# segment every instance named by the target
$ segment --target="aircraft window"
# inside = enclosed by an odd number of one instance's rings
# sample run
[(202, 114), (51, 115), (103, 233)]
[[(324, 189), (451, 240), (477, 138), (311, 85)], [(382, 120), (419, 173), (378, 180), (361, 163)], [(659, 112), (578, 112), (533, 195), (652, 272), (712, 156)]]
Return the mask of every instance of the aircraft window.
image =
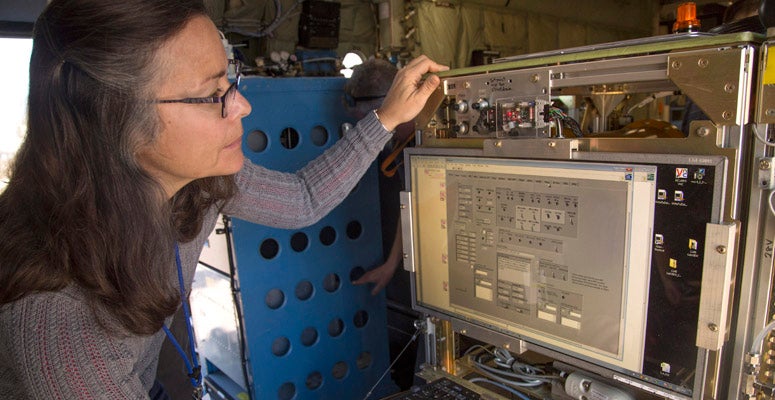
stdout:
[(5, 88), (5, 95), (0, 97), (0, 192), (4, 189), (8, 180), (8, 167), (26, 133), (26, 113), (28, 89), (28, 76), (29, 62), (32, 45), (32, 39), (8, 38), (0, 38), (0, 52), (5, 60), (0, 65), (0, 87)]

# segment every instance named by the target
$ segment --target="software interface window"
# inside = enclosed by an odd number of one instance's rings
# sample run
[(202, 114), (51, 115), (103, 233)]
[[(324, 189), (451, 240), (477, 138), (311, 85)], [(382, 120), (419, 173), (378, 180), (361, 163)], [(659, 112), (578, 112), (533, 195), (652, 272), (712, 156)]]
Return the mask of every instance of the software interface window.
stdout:
[(656, 186), (656, 167), (639, 165), (533, 161), (420, 155), (410, 158), (416, 234), (418, 303), (426, 307), (533, 339), (543, 344), (628, 370), (639, 370), (642, 363), (649, 270), (650, 248), (639, 244), (650, 243)]

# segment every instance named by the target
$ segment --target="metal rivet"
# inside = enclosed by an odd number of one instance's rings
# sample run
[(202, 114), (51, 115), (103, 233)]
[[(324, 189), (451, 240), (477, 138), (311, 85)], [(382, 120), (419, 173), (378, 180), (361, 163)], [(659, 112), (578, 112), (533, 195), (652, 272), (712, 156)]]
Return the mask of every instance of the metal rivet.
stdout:
[(552, 141), (548, 143), (548, 147), (553, 148), (555, 148), (557, 144), (555, 143), (557, 142)]

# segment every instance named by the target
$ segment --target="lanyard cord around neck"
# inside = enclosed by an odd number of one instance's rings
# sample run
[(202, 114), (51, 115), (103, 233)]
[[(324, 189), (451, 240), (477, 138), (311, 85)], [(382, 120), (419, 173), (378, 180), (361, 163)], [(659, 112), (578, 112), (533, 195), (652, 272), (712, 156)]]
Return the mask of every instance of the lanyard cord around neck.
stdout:
[(193, 330), (191, 324), (191, 316), (187, 301), (185, 299), (184, 284), (179, 247), (176, 242), (174, 249), (175, 253), (180, 294), (187, 330), (191, 354), (191, 362), (186, 354), (167, 326), (163, 324), (163, 330), (180, 355), (184, 362), (192, 385), (196, 388), (200, 388), (201, 384), (201, 369), (196, 356), (196, 345), (194, 339)]

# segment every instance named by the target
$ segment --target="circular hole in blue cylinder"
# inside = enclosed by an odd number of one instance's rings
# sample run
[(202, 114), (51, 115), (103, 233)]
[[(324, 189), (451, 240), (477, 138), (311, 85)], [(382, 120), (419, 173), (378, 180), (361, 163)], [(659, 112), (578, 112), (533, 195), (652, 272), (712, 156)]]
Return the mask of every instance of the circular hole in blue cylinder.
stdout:
[(352, 240), (358, 239), (361, 236), (362, 232), (362, 227), (359, 221), (352, 221), (350, 222), (349, 222), (346, 228), (346, 233), (348, 237)]
[(357, 368), (362, 370), (368, 368), (372, 365), (373, 360), (371, 354), (368, 352), (362, 352), (358, 357), (356, 360), (356, 364)]
[(325, 276), (323, 283), (323, 288), (328, 292), (332, 293), (338, 290), (340, 286), (341, 281), (338, 275), (334, 273), (330, 273)]
[(364, 268), (360, 266), (355, 266), (357, 267), (352, 268), (350, 272), (350, 282), (352, 282), (357, 280), (362, 277), (365, 273), (365, 272)]
[(294, 384), (290, 382), (286, 382), (281, 385), (278, 391), (278, 400), (291, 400), (295, 398), (296, 394), (296, 389)]
[(348, 364), (343, 361), (340, 361), (335, 364), (334, 365), (331, 372), (333, 377), (338, 380), (344, 379), (347, 375), (349, 370)]
[(298, 232), (293, 234), (291, 238), (291, 248), (297, 252), (301, 252), (307, 249), (309, 242), (308, 236), (302, 232)]
[(328, 246), (334, 243), (336, 239), (336, 232), (334, 228), (330, 226), (325, 226), (327, 227), (322, 228), (319, 235), (319, 239), (324, 246)]
[(248, 148), (252, 151), (258, 153), (263, 152), (267, 148), (268, 144), (268, 139), (267, 134), (260, 130), (254, 130), (248, 134), (246, 140)]
[(298, 132), (293, 128), (289, 127), (282, 130), (280, 137), (280, 144), (287, 149), (293, 149), (298, 146), (299, 142), (299, 136)]
[(307, 377), (305, 381), (306, 387), (311, 390), (315, 390), (321, 386), (323, 382), (323, 378), (321, 373), (317, 371), (312, 371)]
[(301, 335), (300, 340), (303, 345), (308, 347), (313, 345), (317, 342), (318, 338), (318, 333), (316, 329), (312, 327), (307, 327), (302, 331)]
[(344, 325), (343, 321), (339, 318), (334, 318), (329, 322), (328, 327), (328, 332), (331, 337), (336, 337), (342, 334), (342, 333), (344, 329)]
[(270, 290), (267, 294), (265, 298), (265, 304), (271, 309), (276, 309), (280, 307), (284, 304), (285, 297), (283, 291), (277, 288), (275, 288)]
[(313, 285), (308, 281), (305, 280), (298, 283), (295, 289), (295, 294), (298, 299), (303, 301), (309, 299), (312, 295), (314, 291)]
[(273, 355), (280, 357), (286, 355), (290, 350), (290, 342), (288, 338), (284, 337), (278, 337), (272, 342), (271, 349)]
[(369, 316), (367, 312), (364, 310), (359, 310), (354, 314), (353, 321), (354, 325), (358, 328), (362, 328), (367, 324)]
[(329, 137), (328, 132), (325, 127), (319, 125), (312, 128), (311, 133), (311, 140), (314, 145), (319, 146), (324, 146), (327, 142)]
[(261, 243), (259, 251), (262, 257), (268, 260), (270, 260), (277, 256), (279, 252), (279, 243), (274, 239), (270, 238), (265, 240)]

